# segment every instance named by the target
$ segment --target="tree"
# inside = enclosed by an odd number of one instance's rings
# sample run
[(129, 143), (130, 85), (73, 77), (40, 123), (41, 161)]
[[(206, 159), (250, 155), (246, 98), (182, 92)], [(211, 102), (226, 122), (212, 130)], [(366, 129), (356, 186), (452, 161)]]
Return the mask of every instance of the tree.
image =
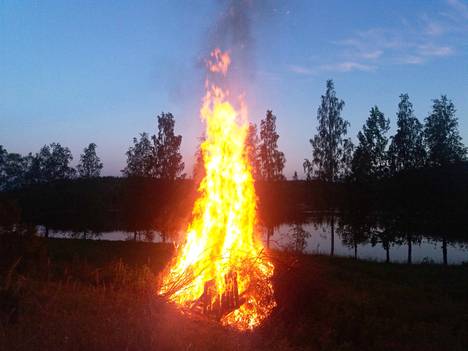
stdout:
[(7, 150), (0, 145), (0, 190), (5, 190), (14, 189), (20, 187), (24, 182), (24, 177), (26, 169), (26, 160), (20, 154), (14, 153), (8, 153)]
[(80, 156), (80, 162), (77, 167), (80, 177), (87, 177), (85, 178), (94, 177), (99, 177), (101, 171), (103, 167), (103, 164), (99, 158), (96, 153), (96, 147), (97, 147), (95, 143), (90, 143), (87, 148), (84, 148), (83, 152)]
[(388, 153), (390, 162), (390, 170), (393, 174), (402, 170), (422, 167), (425, 162), (426, 152), (424, 146), (423, 132), (422, 125), (414, 115), (412, 103), (409, 100), (408, 94), (402, 94), (398, 105), (397, 122), (398, 129), (395, 135), (391, 138), (391, 142)]
[(141, 133), (139, 141), (137, 138), (133, 138), (133, 146), (130, 147), (126, 153), (127, 157), (127, 165), (122, 171), (123, 174), (128, 177), (136, 176), (141, 177), (147, 177), (154, 176), (157, 172), (155, 165), (153, 161), (154, 153), (154, 149), (152, 144), (149, 138), (147, 133)]
[(259, 140), (256, 123), (249, 123), (248, 131), (245, 142), (245, 146), (247, 158), (251, 167), (252, 174), (254, 179), (261, 179), (261, 162), (260, 153)]
[(292, 180), (297, 181), (298, 181), (299, 177), (298, 179), (298, 175), (297, 171), (294, 171), (294, 173), (292, 179)]
[(448, 99), (446, 95), (442, 95), (439, 99), (433, 99), (433, 109), (431, 113), (425, 120), (424, 132), (425, 140), (428, 150), (428, 163), (433, 166), (440, 166), (445, 164), (463, 160), (465, 159), (467, 150), (461, 140), (458, 129), (458, 120), (455, 115), (456, 110), (452, 101)]
[(153, 135), (152, 137), (154, 145), (155, 159), (157, 170), (156, 178), (168, 179), (172, 180), (181, 177), (184, 166), (180, 152), (180, 147), (182, 140), (182, 136), (174, 134), (175, 121), (172, 113), (162, 113), (157, 117), (158, 123), (158, 132), (157, 136)]
[(359, 143), (355, 150), (352, 161), (352, 174), (355, 179), (361, 181), (368, 181), (372, 179), (379, 179), (386, 173), (387, 163), (387, 159), (386, 148), (388, 141), (386, 134), (388, 132), (390, 123), (389, 119), (385, 119), (384, 115), (375, 105), (370, 111), (370, 115), (364, 125), (362, 130), (358, 134)]
[(261, 175), (263, 179), (268, 181), (285, 179), (282, 173), (286, 159), (283, 152), (279, 151), (277, 143), (279, 136), (276, 130), (276, 117), (271, 110), (267, 110), (265, 119), (261, 120), (260, 129), (260, 155)]
[[(58, 143), (51, 143), (48, 150), (47, 147), (42, 148), (46, 150), (46, 154), (49, 156), (43, 160), (45, 160), (44, 165), (45, 165), (44, 169), (46, 180), (52, 180), (65, 179), (72, 178), (76, 172), (72, 167), (68, 166), (73, 159), (73, 157), (68, 147), (63, 147)], [(50, 154), (48, 153), (50, 148)]]
[(39, 183), (53, 181), (53, 180), (68, 179), (74, 177), (77, 172), (70, 166), (70, 162), (74, 159), (68, 147), (61, 146), (60, 143), (51, 143), (53, 144), (43, 146), (38, 153), (34, 155), (30, 153), (25, 159), (26, 168), (25, 175), (25, 179), (27, 183)]
[(7, 174), (6, 168), (8, 155), (8, 151), (2, 146), (4, 145), (0, 145), (0, 190), (3, 190), (6, 185), (8, 177)]
[(307, 246), (307, 239), (311, 238), (311, 233), (305, 230), (301, 224), (295, 223), (290, 229), (288, 233), (290, 240), (288, 249), (295, 252), (300, 253), (304, 252)]
[(321, 96), (321, 106), (318, 108), (317, 117), (318, 122), (317, 133), (310, 141), (313, 149), (313, 157), (311, 161), (306, 159), (303, 164), (307, 179), (309, 180), (315, 176), (325, 181), (334, 182), (343, 178), (349, 171), (353, 146), (350, 138), (345, 138), (349, 123), (340, 116), (344, 106), (344, 101), (337, 98), (332, 79), (326, 82), (326, 94)]
[(205, 140), (205, 136), (203, 136), (199, 138), (200, 141), (195, 153), (195, 162), (193, 168), (193, 178), (197, 184), (201, 181), (206, 174), (206, 172), (203, 157), (203, 152), (201, 146)]

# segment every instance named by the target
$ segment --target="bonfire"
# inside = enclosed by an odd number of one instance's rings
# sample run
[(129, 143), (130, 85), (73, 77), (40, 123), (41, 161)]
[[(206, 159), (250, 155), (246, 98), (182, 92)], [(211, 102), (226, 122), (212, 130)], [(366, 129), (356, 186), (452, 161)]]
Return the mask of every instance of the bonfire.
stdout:
[(248, 128), (247, 109), (242, 97), (236, 97), (236, 103), (231, 103), (229, 91), (221, 86), (227, 74), (231, 60), (229, 54), (218, 49), (212, 52), (207, 64), (211, 79), (207, 79), (205, 84), (206, 92), (200, 113), (206, 127), (205, 133), (206, 138), (201, 147), (205, 169), (205, 175), (199, 186), (199, 197), (194, 204), (192, 220), (187, 229), (185, 242), (180, 245), (173, 260), (163, 273), (159, 294), (165, 297), (184, 311), (200, 314), (219, 321), (222, 325), (231, 326), (240, 330), (250, 330), (259, 325), (271, 312), (276, 304), (274, 300), (271, 280), (274, 270), (274, 266), (265, 254), (263, 245), (256, 232), (256, 197), (252, 175), (245, 147), (245, 140)]

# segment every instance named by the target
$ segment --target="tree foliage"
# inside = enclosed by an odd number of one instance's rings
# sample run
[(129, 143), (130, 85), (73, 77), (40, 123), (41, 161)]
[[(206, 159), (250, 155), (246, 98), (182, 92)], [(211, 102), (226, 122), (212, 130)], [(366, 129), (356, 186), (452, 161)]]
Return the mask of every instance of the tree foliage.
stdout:
[(261, 120), (260, 129), (260, 138), (259, 157), (262, 179), (269, 181), (284, 179), (283, 170), (286, 160), (283, 152), (279, 151), (277, 143), (279, 138), (279, 136), (276, 130), (276, 117), (271, 110), (267, 110), (265, 119)]
[(408, 94), (402, 94), (398, 105), (397, 120), (397, 124), (398, 128), (396, 133), (391, 139), (389, 150), (390, 170), (394, 173), (404, 170), (422, 167), (425, 163), (426, 153), (424, 146), (423, 131), (422, 125), (414, 115), (413, 106), (409, 99)]
[(182, 156), (180, 153), (180, 148), (183, 136), (174, 134), (175, 121), (174, 116), (170, 113), (162, 113), (157, 117), (158, 123), (158, 132), (157, 136), (153, 135), (152, 138), (154, 146), (155, 162), (157, 171), (156, 172), (156, 178), (173, 180), (181, 176), (184, 168), (184, 164), (182, 161)]
[(245, 147), (247, 158), (249, 162), (252, 172), (254, 179), (261, 179), (261, 169), (260, 146), (260, 142), (259, 138), (256, 124), (250, 122), (245, 142)]
[(304, 252), (307, 246), (307, 240), (311, 237), (311, 233), (305, 230), (302, 225), (298, 223), (294, 223), (291, 227), (288, 233), (289, 237), (290, 237), (290, 241), (287, 248), (292, 251), (300, 253)]
[(433, 166), (440, 166), (449, 163), (460, 161), (465, 159), (467, 150), (463, 144), (458, 129), (458, 121), (455, 115), (456, 111), (453, 102), (448, 99), (446, 95), (442, 95), (439, 99), (434, 99), (433, 104), (432, 111), (429, 116), (425, 119), (424, 134), (426, 143), (428, 150), (428, 163)]
[(352, 172), (354, 180), (363, 181), (367, 181), (380, 178), (386, 174), (387, 166), (387, 153), (386, 149), (388, 141), (386, 134), (388, 132), (390, 123), (389, 119), (385, 119), (384, 115), (376, 105), (370, 111), (370, 115), (366, 121), (362, 129), (358, 134), (359, 143), (354, 152), (352, 163)]
[(101, 171), (103, 167), (103, 164), (99, 158), (96, 153), (96, 147), (97, 147), (95, 143), (89, 143), (88, 147), (84, 148), (83, 152), (80, 156), (80, 162), (77, 167), (80, 177), (99, 177)]
[(206, 173), (203, 157), (203, 152), (201, 146), (202, 143), (206, 140), (205, 136), (201, 136), (199, 139), (199, 143), (196, 150), (195, 155), (195, 162), (193, 168), (193, 178), (197, 184), (202, 180)]
[(156, 169), (155, 165), (153, 161), (154, 156), (154, 149), (148, 134), (144, 132), (140, 134), (140, 139), (133, 138), (133, 146), (130, 147), (126, 153), (127, 158), (127, 162), (126, 167), (121, 171), (125, 176), (150, 177), (156, 175)]
[(134, 138), (133, 144), (126, 153), (127, 157), (127, 165), (121, 172), (126, 176), (152, 177), (172, 180), (184, 176), (182, 173), (184, 166), (180, 152), (180, 147), (182, 139), (182, 135), (175, 135), (174, 131), (175, 121), (172, 113), (163, 113), (157, 117), (158, 125), (158, 134), (150, 136), (146, 133), (140, 133), (140, 139)]
[(28, 164), (26, 177), (29, 183), (39, 183), (71, 178), (75, 176), (76, 172), (70, 165), (70, 162), (74, 159), (68, 147), (61, 146), (60, 143), (52, 143), (49, 145), (44, 145), (34, 156), (31, 154), (27, 156), (27, 162)]
[(26, 159), (19, 154), (15, 153), (10, 153), (0, 144), (0, 190), (14, 189), (20, 186), (24, 183), (24, 176), (26, 169), (27, 164)]
[(332, 80), (328, 80), (326, 84), (326, 92), (321, 98), (321, 104), (318, 109), (317, 116), (318, 123), (317, 130), (317, 134), (310, 141), (313, 149), (312, 160), (306, 159), (303, 165), (306, 176), (309, 180), (315, 177), (325, 181), (334, 182), (340, 180), (349, 173), (353, 146), (350, 138), (346, 138), (349, 123), (341, 117), (341, 113), (345, 104), (343, 100), (337, 99), (334, 84)]

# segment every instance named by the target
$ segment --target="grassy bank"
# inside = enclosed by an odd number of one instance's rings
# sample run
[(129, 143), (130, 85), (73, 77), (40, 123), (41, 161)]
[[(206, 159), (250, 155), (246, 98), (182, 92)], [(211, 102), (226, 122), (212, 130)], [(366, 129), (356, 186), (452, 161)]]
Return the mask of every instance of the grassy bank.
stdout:
[(404, 265), (356, 261), (351, 259), (304, 255), (294, 256), (282, 253), (271, 253), (277, 267), (274, 280), (275, 292), (278, 306), (274, 313), (262, 326), (251, 333), (240, 333), (220, 327), (214, 323), (200, 319), (195, 320), (182, 315), (155, 295), (157, 275), (172, 255), (174, 249), (169, 245), (134, 242), (120, 242), (30, 238), (2, 238), (1, 248), (0, 323), (0, 350), (464, 350), (468, 349), (468, 266)]

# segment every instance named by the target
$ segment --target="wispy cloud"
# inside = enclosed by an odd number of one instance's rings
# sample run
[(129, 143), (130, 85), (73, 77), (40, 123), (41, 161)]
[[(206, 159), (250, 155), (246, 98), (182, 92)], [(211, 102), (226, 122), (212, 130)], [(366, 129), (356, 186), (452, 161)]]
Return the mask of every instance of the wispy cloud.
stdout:
[(441, 60), (464, 52), (468, 37), (468, 0), (466, 3), (460, 0), (445, 0), (442, 7), (430, 13), (413, 14), (409, 18), (402, 17), (398, 25), (390, 27), (376, 27), (354, 32), (349, 36), (330, 42), (336, 47), (331, 50), (333, 59), (328, 58), (328, 62), (324, 62), (319, 59), (310, 60), (305, 63), (292, 64), (287, 67), (288, 71), (298, 75), (309, 76), (329, 71), (346, 73), (354, 71), (369, 72), (377, 70), (381, 67), (392, 65), (418, 65), (427, 64), (436, 60)]
[(287, 66), (287, 69), (291, 72), (301, 75), (307, 75), (307, 76), (316, 74), (317, 72), (314, 70), (310, 68), (299, 65), (296, 65), (292, 64)]
[(361, 53), (361, 57), (365, 59), (373, 60), (377, 59), (381, 57), (384, 51), (379, 49), (377, 50), (373, 50)]
[(346, 61), (347, 62), (343, 62), (332, 64), (321, 65), (320, 68), (321, 70), (330, 71), (342, 72), (361, 71), (371, 71), (375, 70), (375, 66), (359, 63), (358, 62)]
[(427, 56), (443, 57), (450, 56), (454, 54), (454, 50), (452, 47), (448, 46), (439, 46), (431, 44), (423, 44), (418, 47), (420, 55)]
[(398, 63), (403, 64), (416, 65), (424, 63), (426, 61), (421, 56), (410, 55), (406, 56), (401, 56)]
[(468, 5), (465, 3), (459, 0), (447, 0), (448, 4), (460, 15), (464, 18), (467, 19), (468, 19)]
[(459, 40), (460, 32), (460, 17), (468, 18), (468, 5), (458, 0), (446, 0), (448, 4), (445, 9), (444, 15), (451, 14), (447, 17), (437, 13), (431, 16), (426, 13), (421, 14), (415, 21), (408, 21), (403, 18), (400, 26), (388, 28), (373, 28), (355, 33), (351, 36), (334, 43), (344, 49), (341, 53), (343, 60), (354, 60), (365, 66), (371, 65), (373, 69), (390, 64), (423, 64), (436, 59), (442, 59), (456, 54), (459, 43), (464, 41)]
[(287, 67), (288, 71), (300, 75), (307, 76), (316, 75), (322, 72), (344, 72), (359, 71), (363, 71), (367, 72), (375, 70), (375, 66), (352, 61), (346, 61), (342, 62), (317, 65), (313, 67), (309, 67), (298, 65), (288, 65)]

